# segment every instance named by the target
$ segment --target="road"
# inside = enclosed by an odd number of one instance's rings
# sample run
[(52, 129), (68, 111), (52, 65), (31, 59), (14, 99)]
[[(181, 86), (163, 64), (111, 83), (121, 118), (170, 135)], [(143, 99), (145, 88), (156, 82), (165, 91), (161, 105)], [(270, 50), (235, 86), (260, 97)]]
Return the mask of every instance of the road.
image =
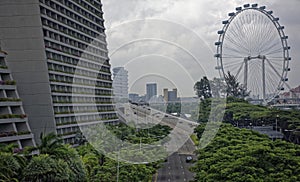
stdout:
[(158, 170), (157, 176), (155, 176), (154, 181), (157, 182), (181, 182), (193, 180), (193, 173), (190, 172), (189, 169), (192, 165), (191, 161), (190, 163), (186, 162), (186, 157), (188, 156), (192, 156), (194, 160), (195, 159), (195, 155), (188, 154), (188, 153), (192, 153), (195, 149), (193, 145), (189, 140), (185, 145), (181, 147), (181, 149), (177, 152), (173, 153), (172, 155), (168, 157), (167, 162), (165, 162), (163, 167), (162, 168)]
[(142, 106), (126, 105), (122, 105), (124, 112), (120, 114), (123, 118), (127, 124), (132, 124), (136, 127), (140, 127), (145, 128), (158, 124), (166, 125), (172, 128), (171, 132), (168, 136), (170, 140), (163, 144), (164, 148), (165, 148), (169, 155), (167, 162), (165, 162), (162, 168), (158, 172), (153, 181), (160, 182), (180, 182), (189, 181), (193, 179), (193, 174), (189, 170), (192, 164), (186, 162), (186, 157), (191, 156), (195, 159), (194, 151), (196, 150), (194, 145), (190, 138), (190, 136), (193, 132), (198, 123), (193, 122), (185, 119), (176, 117), (148, 107)]
[(161, 145), (165, 148), (166, 152), (170, 155), (177, 151), (190, 139), (190, 135), (194, 132), (194, 128), (199, 124), (185, 119), (176, 117), (148, 107), (144, 106), (139, 106), (124, 104), (122, 109), (125, 113), (120, 113), (125, 120), (126, 124), (133, 126), (137, 128), (143, 128), (145, 129), (153, 126), (159, 124), (166, 125), (172, 128), (171, 132), (168, 136), (169, 140), (165, 141)]

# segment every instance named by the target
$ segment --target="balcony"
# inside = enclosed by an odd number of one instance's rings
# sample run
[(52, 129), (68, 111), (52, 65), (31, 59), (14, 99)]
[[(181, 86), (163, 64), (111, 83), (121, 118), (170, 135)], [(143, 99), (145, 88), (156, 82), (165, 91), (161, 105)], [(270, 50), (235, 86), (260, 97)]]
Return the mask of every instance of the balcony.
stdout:
[(30, 131), (22, 132), (18, 132), (13, 131), (9, 132), (4, 132), (0, 133), (0, 142), (7, 142), (21, 140), (25, 139), (29, 139), (33, 138), (33, 133), (32, 135)]
[(21, 106), (22, 104), (22, 102), (20, 101), (0, 101), (0, 106)]
[(0, 119), (0, 124), (17, 123), (27, 122), (27, 118), (9, 118), (7, 119)]

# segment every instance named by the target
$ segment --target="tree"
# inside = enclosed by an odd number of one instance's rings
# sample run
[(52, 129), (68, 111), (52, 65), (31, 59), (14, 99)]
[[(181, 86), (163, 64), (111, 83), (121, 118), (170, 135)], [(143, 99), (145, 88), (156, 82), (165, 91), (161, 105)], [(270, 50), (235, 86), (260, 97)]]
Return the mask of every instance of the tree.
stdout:
[(226, 94), (226, 85), (224, 81), (221, 80), (223, 79), (217, 78), (213, 78), (213, 80), (210, 80), (210, 85), (211, 89), (212, 97), (216, 98), (220, 98), (221, 96)]
[(208, 122), (211, 109), (211, 107), (212, 99), (206, 99), (202, 101), (201, 101), (199, 105), (199, 111), (198, 118), (198, 122)]
[(227, 90), (226, 88), (227, 96), (232, 96), (238, 98), (244, 98), (248, 96), (249, 96), (250, 92), (247, 91), (247, 88), (240, 84), (237, 80), (234, 75), (232, 75), (228, 70), (228, 74), (226, 75), (225, 76), (225, 80), (227, 84)]
[(51, 133), (47, 134), (41, 133), (40, 138), (41, 142), (37, 147), (38, 150), (40, 154), (46, 154), (55, 155), (58, 151), (59, 149), (64, 147), (63, 142), (63, 140), (54, 133)]
[(194, 87), (194, 91), (195, 91), (197, 96), (202, 99), (204, 99), (211, 98), (212, 96), (211, 88), (210, 85), (209, 81), (205, 75), (201, 80), (195, 83)]
[(13, 155), (12, 153), (4, 153), (0, 152), (0, 181), (19, 181), (17, 180), (18, 174), (19, 171), (20, 173), (21, 166)]
[[(300, 161), (300, 146), (294, 144), (278, 140), (274, 141), (270, 140), (268, 136), (260, 134), (251, 130), (240, 129), (228, 124), (223, 124), (215, 137), (207, 147), (197, 151), (197, 161), (191, 170), (195, 173), (195, 181), (250, 181), (300, 181), (300, 171), (299, 167)], [(196, 135), (201, 137), (206, 125), (202, 124), (195, 129)]]
[[(69, 170), (70, 172), (68, 176), (68, 181), (85, 181), (85, 176), (86, 176), (82, 160), (76, 150), (69, 145), (65, 145), (63, 144), (63, 140), (54, 133), (44, 134), (42, 133), (40, 136), (41, 143), (37, 147), (38, 150), (40, 154), (45, 154), (56, 160), (60, 160), (64, 161), (67, 165), (67, 168), (64, 170)], [(38, 158), (35, 162), (39, 162)]]
[(23, 180), (26, 181), (38, 182), (41, 181), (49, 182), (54, 181), (69, 181), (70, 177), (71, 171), (66, 162), (60, 159), (54, 159), (47, 154), (41, 154), (37, 156), (33, 156), (33, 157), (23, 171)]

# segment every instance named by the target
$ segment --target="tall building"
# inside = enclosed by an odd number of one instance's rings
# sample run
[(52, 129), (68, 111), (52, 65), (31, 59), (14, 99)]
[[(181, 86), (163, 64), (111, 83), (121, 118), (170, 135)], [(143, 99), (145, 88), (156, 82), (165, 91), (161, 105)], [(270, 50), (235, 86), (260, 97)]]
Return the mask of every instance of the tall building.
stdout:
[(138, 102), (140, 97), (139, 98), (139, 94), (134, 93), (130, 93), (129, 96), (129, 100), (132, 102)]
[(113, 69), (113, 81), (114, 97), (117, 99), (128, 99), (128, 71), (123, 67), (117, 67)]
[(168, 101), (177, 101), (178, 100), (177, 95), (177, 89), (176, 88), (171, 91), (168, 91)]
[(74, 143), (76, 134), (80, 132), (79, 126), (92, 125), (105, 122), (116, 122), (117, 118), (112, 101), (112, 84), (106, 39), (101, 0), (0, 0), (0, 31), (2, 47), (8, 52), (7, 60), (12, 72), (13, 78), (17, 81), (19, 94), (23, 101), (24, 110), (28, 115), (29, 124), (37, 140), (41, 132), (54, 132), (61, 136), (66, 143)]
[(9, 69), (5, 61), (6, 53), (0, 50), (0, 143), (7, 143), (5, 144), (13, 143), (17, 144), (20, 149), (26, 146), (36, 146), (33, 139), (33, 135), (29, 126), (28, 121), (27, 115), (25, 114), (22, 106), (22, 102), (18, 94), (16, 84), (12, 77)]
[(163, 97), (165, 102), (168, 102), (168, 89), (166, 88), (164, 89), (163, 90)]
[(152, 97), (157, 95), (157, 84), (155, 83), (150, 83), (146, 84), (146, 101), (149, 101)]
[(163, 95), (165, 102), (173, 102), (178, 101), (177, 90), (176, 88), (174, 89), (171, 91), (170, 91), (167, 89), (163, 89), (163, 94), (165, 95)]

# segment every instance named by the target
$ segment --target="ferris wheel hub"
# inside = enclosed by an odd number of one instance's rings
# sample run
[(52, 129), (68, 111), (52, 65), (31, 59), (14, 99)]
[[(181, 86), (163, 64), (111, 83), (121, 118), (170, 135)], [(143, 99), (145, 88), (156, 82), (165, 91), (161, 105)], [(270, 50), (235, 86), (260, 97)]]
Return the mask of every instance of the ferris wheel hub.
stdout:
[(264, 60), (267, 59), (265, 55), (259, 55), (257, 56), (249, 56), (244, 58), (244, 60), (248, 60), (249, 61), (253, 59), (260, 59)]

